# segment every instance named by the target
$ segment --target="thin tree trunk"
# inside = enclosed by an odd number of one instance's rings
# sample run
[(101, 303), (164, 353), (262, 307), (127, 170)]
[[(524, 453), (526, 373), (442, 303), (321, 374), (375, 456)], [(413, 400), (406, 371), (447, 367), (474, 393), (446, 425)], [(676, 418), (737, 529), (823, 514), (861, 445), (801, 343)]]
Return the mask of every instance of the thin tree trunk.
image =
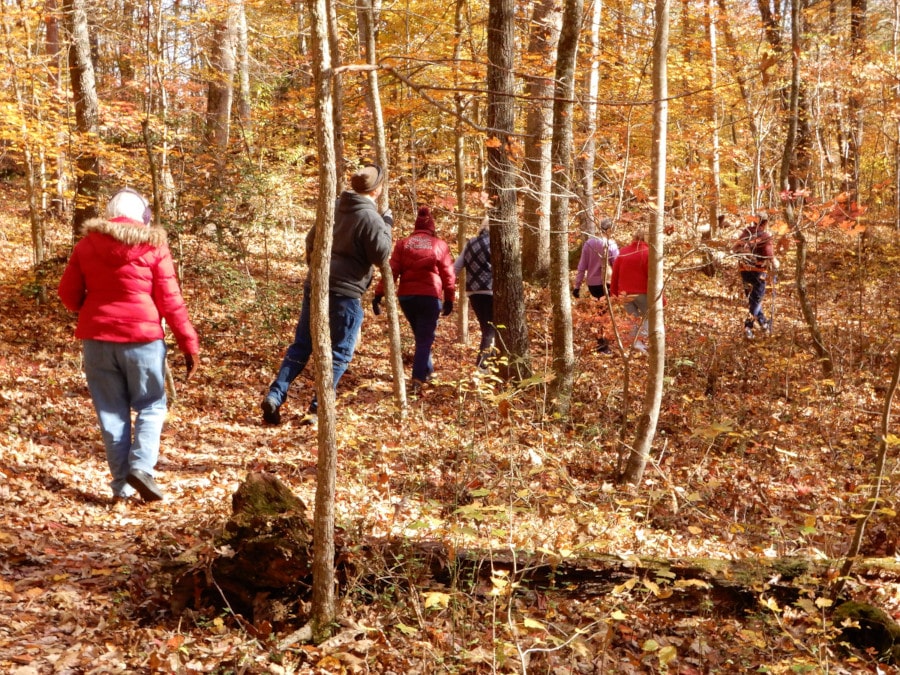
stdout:
[[(379, 207), (382, 212), (388, 208), (389, 201), (388, 190), (389, 164), (379, 88), (378, 72), (375, 67), (377, 60), (375, 28), (375, 16), (372, 0), (357, 0), (357, 13), (366, 61), (372, 67), (367, 72), (368, 89), (366, 98), (374, 124), (374, 141), (378, 163), (384, 172), (383, 188), (379, 198)], [(384, 285), (384, 295), (387, 312), (387, 323), (395, 399), (402, 420), (406, 411), (406, 392), (403, 366), (398, 304), (393, 281), (393, 276), (389, 261), (385, 261), (380, 270)]]
[(336, 618), (335, 585), (335, 546), (334, 537), (337, 461), (335, 399), (328, 311), (328, 286), (336, 195), (335, 150), (333, 119), (333, 65), (328, 25), (331, 12), (329, 0), (308, 0), (311, 23), (316, 110), (316, 140), (319, 162), (319, 195), (317, 205), (316, 226), (311, 267), (311, 324), (316, 370), (316, 390), (318, 402), (318, 450), (314, 526), (312, 625), (314, 640), (319, 643), (331, 635)]
[[(454, 29), (454, 85), (457, 90), (454, 96), (454, 107), (456, 114), (454, 142), (454, 161), (456, 184), (457, 210), (457, 249), (461, 254), (467, 240), (467, 208), (465, 196), (466, 168), (464, 124), (462, 120), (465, 109), (463, 94), (458, 90), (460, 79), (460, 63), (462, 52), (465, 0), (457, 0), (455, 8)], [(458, 296), (457, 329), (457, 341), (464, 345), (468, 343), (468, 297), (465, 291), (466, 285), (466, 272), (464, 266), (457, 279)]]
[(588, 76), (586, 99), (583, 105), (584, 113), (581, 130), (584, 141), (575, 161), (576, 173), (576, 191), (578, 195), (579, 207), (578, 218), (579, 228), (585, 238), (596, 231), (594, 195), (594, 171), (596, 160), (596, 144), (600, 66), (600, 29), (603, 4), (602, 0), (594, 0), (590, 24), (590, 50), (591, 60)]
[(250, 64), (249, 60), (248, 29), (246, 10), (244, 0), (236, 0), (235, 4), (236, 22), (236, 50), (238, 78), (238, 94), (237, 99), (238, 116), (240, 121), (243, 138), (248, 151), (253, 148), (253, 137), (251, 109)]
[(550, 283), (553, 329), (552, 347), (554, 379), (550, 389), (553, 408), (559, 417), (565, 417), (570, 409), (574, 375), (574, 354), (572, 328), (571, 299), (569, 290), (568, 245), (569, 202), (572, 189), (569, 168), (572, 157), (572, 118), (576, 59), (583, 9), (583, 0), (565, 0), (558, 49), (554, 92), (552, 145), (551, 152), (553, 171), (550, 230)]
[(550, 138), (552, 134), (554, 113), (552, 97), (554, 84), (550, 77), (553, 67), (553, 57), (559, 39), (560, 23), (560, 14), (557, 0), (535, 0), (533, 7), (528, 52), (537, 62), (536, 66), (543, 72), (528, 76), (525, 86), (526, 95), (530, 102), (526, 116), (524, 179), (526, 186), (523, 196), (523, 230), (522, 239), (523, 275), (527, 280), (536, 281), (547, 279), (550, 265), (550, 221), (552, 176)]
[[(850, 200), (858, 201), (860, 155), (863, 136), (863, 105), (865, 101), (865, 92), (861, 87), (851, 86), (848, 90), (847, 106), (848, 122), (846, 153), (843, 190), (850, 193)], [(866, 51), (866, 34), (867, 0), (850, 0), (850, 61), (851, 73), (854, 78), (864, 77), (860, 70), (870, 63), (865, 57)]]
[[(63, 0), (63, 11), (69, 22), (68, 26), (70, 35), (69, 60), (70, 77), (75, 109), (76, 129), (83, 138), (87, 139), (99, 132), (99, 108), (85, 4), (85, 0)], [(82, 145), (76, 164), (76, 174), (73, 222), (73, 237), (77, 237), (84, 222), (98, 214), (100, 175), (100, 160), (91, 143), (86, 140)]]
[(649, 271), (647, 292), (648, 304), (649, 338), (648, 370), (641, 414), (637, 424), (634, 442), (623, 477), (625, 482), (635, 485), (641, 481), (655, 436), (662, 399), (665, 362), (665, 330), (663, 308), (665, 187), (666, 167), (668, 103), (666, 55), (668, 51), (669, 21), (669, 0), (655, 0), (656, 33), (653, 49), (653, 148), (651, 166), (654, 193), (655, 217), (649, 231)]
[[(780, 171), (780, 185), (784, 194), (793, 195), (797, 185), (795, 176), (798, 171), (797, 152), (799, 129), (801, 78), (800, 73), (800, 62), (801, 36), (799, 0), (791, 0), (791, 33), (792, 47), (791, 51), (792, 65), (789, 101), (788, 124)], [(833, 361), (818, 326), (815, 314), (809, 300), (805, 278), (808, 243), (802, 227), (801, 216), (797, 209), (803, 202), (789, 198), (782, 201), (786, 220), (792, 232), (797, 245), (795, 286), (803, 315), (810, 333), (814, 350), (820, 362), (824, 375), (829, 378), (833, 372)]]
[(714, 0), (709, 0), (707, 6), (707, 29), (710, 52), (709, 66), (710, 70), (710, 118), (712, 134), (711, 143), (711, 151), (709, 159), (710, 171), (710, 181), (708, 199), (708, 218), (710, 237), (715, 240), (718, 235), (717, 231), (720, 199), (720, 156), (719, 119), (717, 102), (719, 97), (718, 88), (717, 33), (717, 8)]
[(501, 372), (505, 377), (516, 380), (527, 378), (531, 372), (522, 275), (521, 252), (516, 213), (516, 174), (511, 155), (515, 120), (513, 67), (515, 59), (514, 0), (489, 0), (487, 52), (488, 56), (487, 81), (487, 124), (488, 128), (486, 185), (491, 205), (489, 214), (491, 225), (490, 229), (495, 319), (499, 350), (506, 361)]
[(339, 70), (341, 66), (340, 38), (335, 3), (330, 0), (327, 0), (328, 9), (327, 26), (332, 62), (332, 68), (335, 72), (332, 84), (332, 120), (335, 160), (336, 190), (338, 194), (342, 191), (347, 167), (347, 163), (345, 151), (345, 136), (343, 123), (344, 105), (343, 82)]

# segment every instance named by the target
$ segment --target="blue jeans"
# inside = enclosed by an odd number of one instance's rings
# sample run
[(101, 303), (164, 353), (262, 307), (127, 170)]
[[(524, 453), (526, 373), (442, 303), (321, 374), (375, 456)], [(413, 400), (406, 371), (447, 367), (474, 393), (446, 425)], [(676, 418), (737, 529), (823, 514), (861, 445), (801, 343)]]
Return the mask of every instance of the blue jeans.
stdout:
[(495, 327), (493, 323), (493, 294), (486, 294), (478, 293), (467, 296), (478, 321), (481, 332), (481, 339), (476, 364), (477, 367), (484, 367), (486, 360), (493, 354), (493, 344), (495, 336)]
[[(125, 482), (131, 470), (140, 470), (152, 475), (159, 456), (160, 438), (167, 411), (164, 374), (166, 349), (163, 339), (147, 343), (119, 343), (95, 340), (83, 340), (84, 372), (100, 425), (108, 463), (112, 476), (111, 487), (114, 495), (126, 497), (134, 493), (134, 489)], [(133, 409), (136, 413), (133, 425), (130, 416)]]
[(432, 348), (442, 304), (439, 298), (431, 296), (418, 295), (398, 296), (400, 306), (412, 329), (415, 343), (415, 349), (412, 372), (412, 378), (424, 382), (431, 376), (434, 370), (432, 359)]
[[(339, 381), (348, 368), (353, 356), (364, 316), (360, 299), (329, 293), (329, 320), (332, 351), (333, 383), (336, 390)], [(284, 403), (290, 385), (303, 371), (312, 355), (312, 343), (310, 323), (310, 286), (304, 285), (301, 313), (295, 329), (294, 341), (287, 349), (276, 378), (270, 385), (269, 392), (279, 406)], [(317, 410), (317, 402), (314, 396), (310, 406), (311, 411)]]
[(748, 311), (750, 315), (745, 321), (746, 328), (753, 328), (754, 322), (754, 318), (762, 328), (766, 326), (766, 319), (762, 307), (763, 300), (766, 288), (766, 273), (757, 271), (740, 271), (744, 291), (748, 304)]

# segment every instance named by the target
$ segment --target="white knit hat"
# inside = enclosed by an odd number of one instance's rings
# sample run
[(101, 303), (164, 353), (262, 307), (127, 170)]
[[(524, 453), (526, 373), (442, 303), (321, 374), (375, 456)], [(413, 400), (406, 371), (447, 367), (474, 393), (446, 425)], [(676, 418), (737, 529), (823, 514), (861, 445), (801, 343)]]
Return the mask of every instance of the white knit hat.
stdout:
[(128, 188), (125, 188), (112, 197), (107, 206), (106, 211), (107, 218), (111, 219), (123, 217), (138, 223), (149, 224), (151, 219), (151, 213), (147, 201), (137, 192)]

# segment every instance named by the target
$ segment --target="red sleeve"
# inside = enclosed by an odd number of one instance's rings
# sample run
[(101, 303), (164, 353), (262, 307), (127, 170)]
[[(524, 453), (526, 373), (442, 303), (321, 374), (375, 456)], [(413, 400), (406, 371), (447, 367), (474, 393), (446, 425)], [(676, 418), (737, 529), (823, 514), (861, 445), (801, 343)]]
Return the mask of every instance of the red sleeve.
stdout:
[(58, 296), (66, 308), (71, 311), (76, 312), (80, 310), (84, 302), (86, 293), (85, 279), (81, 269), (77, 245), (71, 255), (60, 282), (58, 289)]
[(186, 305), (179, 287), (173, 261), (168, 246), (164, 245), (159, 248), (159, 258), (154, 270), (153, 289), (153, 297), (160, 314), (164, 318), (174, 334), (179, 348), (183, 353), (199, 354), (199, 338), (189, 318)]
[(444, 302), (452, 302), (455, 295), (456, 276), (453, 265), (453, 260), (446, 242), (439, 239), (436, 247), (438, 271), (441, 279)]
[(618, 290), (621, 261), (623, 257), (620, 252), (620, 254), (613, 265), (610, 286), (610, 294), (614, 297), (619, 294)]
[[(401, 239), (396, 242), (392, 251), (389, 262), (396, 288), (396, 283), (401, 271), (401, 266), (402, 250), (405, 239)], [(380, 276), (373, 294), (383, 296), (384, 294), (384, 281), (383, 276)]]

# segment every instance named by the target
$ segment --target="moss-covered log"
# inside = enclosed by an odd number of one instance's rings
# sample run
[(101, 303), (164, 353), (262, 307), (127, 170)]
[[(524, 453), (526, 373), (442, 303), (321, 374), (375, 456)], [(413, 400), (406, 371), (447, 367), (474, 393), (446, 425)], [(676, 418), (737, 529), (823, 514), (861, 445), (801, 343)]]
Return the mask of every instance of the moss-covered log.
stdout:
[[(792, 604), (803, 597), (824, 597), (840, 562), (792, 557), (733, 560), (711, 559), (658, 559), (595, 554), (559, 557), (545, 552), (452, 550), (439, 542), (374, 539), (344, 544), (339, 536), (336, 557), (339, 579), (352, 579), (376, 592), (384, 583), (418, 587), (457, 587), (474, 594), (491, 591), (491, 576), (502, 572), (521, 587), (581, 596), (604, 595), (627, 587), (648, 594), (653, 600), (682, 603), (685, 610), (702, 605), (720, 613), (738, 613), (758, 606), (761, 598), (772, 598), (780, 605)], [(257, 625), (272, 628), (303, 621), (311, 580), (312, 530), (305, 505), (273, 475), (251, 472), (233, 497), (233, 513), (214, 542), (187, 552), (167, 567), (171, 585), (170, 606), (176, 612), (201, 604), (225, 604)], [(834, 622), (859, 623), (860, 629), (848, 629), (843, 637), (864, 649), (873, 648), (887, 660), (899, 657), (900, 629), (881, 610), (862, 611), (854, 603), (844, 603)], [(855, 576), (900, 579), (900, 563), (894, 558), (868, 558), (854, 564)]]

